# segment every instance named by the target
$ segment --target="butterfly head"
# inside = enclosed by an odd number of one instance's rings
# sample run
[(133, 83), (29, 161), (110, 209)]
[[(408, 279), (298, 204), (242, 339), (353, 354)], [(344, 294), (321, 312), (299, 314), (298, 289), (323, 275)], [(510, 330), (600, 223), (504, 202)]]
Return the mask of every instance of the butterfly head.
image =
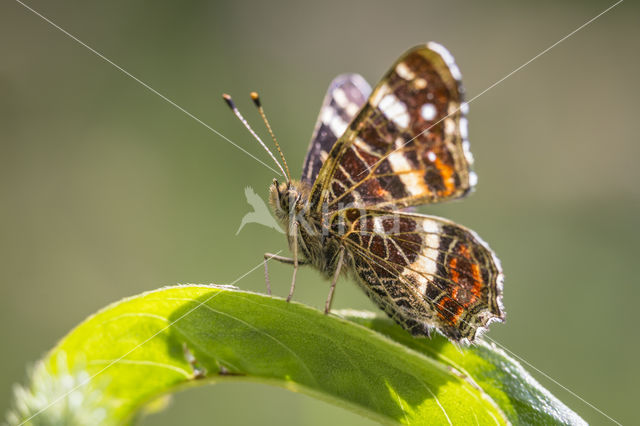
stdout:
[(270, 187), (270, 203), (275, 214), (278, 219), (286, 223), (292, 213), (294, 213), (301, 199), (301, 194), (296, 184), (290, 181), (279, 183), (275, 178)]

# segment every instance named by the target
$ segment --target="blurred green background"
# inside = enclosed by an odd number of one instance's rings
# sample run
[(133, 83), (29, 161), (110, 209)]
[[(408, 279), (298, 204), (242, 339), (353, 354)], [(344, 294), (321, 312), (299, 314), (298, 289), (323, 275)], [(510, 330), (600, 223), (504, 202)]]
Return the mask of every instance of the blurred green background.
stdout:
[[(13, 0), (0, 3), (0, 221), (0, 309), (2, 357), (0, 368), (0, 412), (7, 411), (13, 383), (25, 380), (25, 369), (84, 317), (117, 299), (171, 283), (231, 282), (261, 261), (263, 252), (287, 248), (284, 236), (268, 228), (249, 224), (236, 236), (241, 217), (250, 210), (243, 191), (249, 185), (265, 198), (273, 173)], [(470, 137), (480, 183), (475, 193), (464, 201), (419, 209), (423, 212), (446, 216), (475, 230), (495, 249), (505, 268), (506, 325), (493, 325), (490, 336), (620, 422), (637, 422), (638, 337), (636, 313), (640, 290), (637, 270), (640, 234), (640, 145), (638, 141), (639, 5), (627, 0), (470, 104)], [(264, 133), (247, 93), (258, 89), (294, 174), (298, 174), (326, 86), (337, 73), (361, 72), (373, 85), (403, 50), (430, 39), (444, 44), (456, 58), (470, 99), (614, 3), (606, 1), (542, 2), (295, 1), (175, 2), (122, 1), (98, 2), (30, 0), (29, 5), (270, 165), (268, 157), (226, 108), (219, 94), (230, 92), (251, 122)], [(144, 425), (203, 424), (371, 424), (349, 412), (298, 394), (261, 385), (237, 384), (202, 388), (178, 394), (168, 410), (145, 419)], [(301, 270), (295, 299), (322, 307), (329, 285), (312, 269)], [(354, 284), (342, 279), (338, 285), (334, 308), (376, 309)], [(527, 367), (553, 393), (593, 424), (609, 424), (606, 418)], [(291, 267), (274, 264), (271, 269), (276, 294), (286, 295)], [(263, 292), (263, 276), (260, 268), (236, 284), (243, 289)]]

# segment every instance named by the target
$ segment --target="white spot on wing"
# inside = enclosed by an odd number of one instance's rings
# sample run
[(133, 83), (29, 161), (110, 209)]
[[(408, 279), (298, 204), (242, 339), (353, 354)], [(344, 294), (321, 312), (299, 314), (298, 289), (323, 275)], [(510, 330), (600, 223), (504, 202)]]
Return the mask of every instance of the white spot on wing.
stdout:
[(460, 71), (458, 67), (455, 63), (451, 64), (450, 63), (449, 68), (451, 73), (454, 78), (455, 79), (459, 81), (462, 79), (462, 76)]
[(469, 106), (467, 102), (462, 102), (460, 106), (460, 109), (463, 114), (468, 114), (469, 110)]
[(421, 174), (412, 167), (402, 152), (394, 151), (387, 157), (393, 171), (397, 173), (402, 172), (415, 171), (412, 173), (407, 173), (399, 174), (398, 176), (411, 196), (424, 194), (426, 188)]
[(392, 93), (388, 93), (383, 97), (377, 107), (382, 111), (385, 116), (394, 122), (399, 126), (403, 128), (407, 128), (410, 120), (406, 105), (402, 102)]
[[(429, 248), (430, 249), (424, 249), (415, 262), (410, 265), (411, 270), (420, 271), (420, 272), (429, 276), (435, 275), (437, 271), (437, 262), (438, 250)], [(416, 273), (413, 277), (417, 279), (420, 283), (420, 288), (421, 294), (425, 294), (428, 280), (423, 276)]]
[(359, 137), (355, 137), (354, 144), (358, 149), (375, 156), (379, 156), (379, 153), (375, 152), (369, 144)]
[(438, 53), (442, 58), (448, 67), (451, 73), (454, 78), (459, 81), (462, 77), (459, 69), (455, 63), (455, 61), (453, 57), (447, 49), (441, 45), (430, 41), (427, 45), (430, 49)]
[(434, 234), (439, 232), (440, 228), (439, 224), (435, 221), (430, 219), (424, 219), (422, 223), (422, 228), (425, 233), (432, 233)]
[(416, 263), (419, 263), (421, 270), (428, 273), (428, 274), (435, 275), (437, 271), (437, 260), (439, 252), (437, 248), (439, 243), (439, 237), (435, 235), (429, 235), (427, 238), (428, 244), (434, 243), (436, 248), (432, 248), (424, 249), (422, 254)]
[(324, 106), (321, 112), (321, 121), (324, 125), (329, 126), (333, 119), (336, 114), (336, 113), (335, 109), (330, 106)]
[(348, 125), (341, 117), (337, 114), (335, 109), (329, 106), (325, 106), (322, 110), (321, 115), (321, 120), (323, 124), (327, 125), (336, 136), (339, 137), (344, 133)]
[(427, 152), (427, 157), (429, 161), (434, 162), (435, 162), (436, 158), (436, 154), (434, 152), (430, 151)]
[(453, 135), (455, 132), (455, 124), (453, 120), (454, 119), (448, 118), (444, 120), (445, 129), (445, 133), (448, 135)]
[(453, 57), (447, 49), (443, 46), (437, 43), (433, 42), (429, 42), (427, 45), (428, 48), (438, 53), (443, 59), (447, 65), (448, 65), (455, 62), (454, 61)]
[(348, 124), (349, 123), (344, 122), (340, 117), (336, 115), (330, 124), (330, 127), (332, 131), (335, 135), (339, 137), (346, 131)]
[(395, 70), (398, 75), (402, 78), (406, 80), (413, 80), (415, 77), (415, 73), (409, 69), (407, 65), (403, 62), (401, 62), (396, 66)]
[(350, 103), (345, 109), (347, 113), (350, 117), (354, 117), (358, 112), (359, 111), (359, 107), (358, 105), (354, 103)]
[(466, 139), (468, 138), (468, 123), (466, 118), (461, 118), (459, 122), (461, 138)]
[(437, 111), (434, 105), (430, 103), (425, 103), (421, 108), (421, 115), (425, 120), (430, 121), (434, 119), (436, 117)]
[(473, 187), (477, 185), (478, 179), (477, 175), (475, 172), (471, 171), (469, 175), (469, 181), (470, 187)]
[[(423, 78), (418, 78), (413, 81), (413, 84), (415, 88), (420, 90), (426, 88), (428, 84), (427, 80)], [(433, 94), (428, 92), (427, 96), (430, 100), (431, 99), (433, 98)]]
[(333, 97), (337, 105), (341, 107), (341, 108), (345, 108), (349, 103), (345, 93), (341, 88), (338, 88), (333, 91)]
[(375, 92), (371, 97), (370, 100), (371, 105), (375, 106), (377, 107), (381, 101), (384, 96), (390, 92), (390, 90), (389, 86), (385, 83), (377, 90)]
[[(441, 231), (439, 223), (430, 219), (424, 219), (422, 223), (422, 228), (424, 232), (425, 241), (425, 245), (417, 260), (410, 266), (410, 270), (419, 271), (428, 276), (437, 274), (437, 261), (439, 253), (438, 249), (440, 244), (439, 232)], [(403, 274), (412, 278), (420, 283), (420, 292), (425, 295), (428, 280), (423, 276), (414, 272), (405, 269)]]

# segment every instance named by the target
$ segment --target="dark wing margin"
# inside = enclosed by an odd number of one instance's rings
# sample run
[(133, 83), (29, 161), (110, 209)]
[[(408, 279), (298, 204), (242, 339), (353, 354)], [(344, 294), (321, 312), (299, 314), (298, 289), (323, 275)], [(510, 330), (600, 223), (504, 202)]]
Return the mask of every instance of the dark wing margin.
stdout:
[(331, 83), (324, 98), (304, 162), (301, 180), (311, 187), (314, 182), (323, 163), (336, 141), (344, 132), (349, 124), (366, 101), (372, 89), (362, 76), (355, 74), (342, 74), (335, 78)]
[[(371, 299), (399, 324), (416, 336), (428, 336), (430, 329), (434, 328), (450, 339), (462, 343), (472, 343), (493, 321), (503, 321), (505, 316), (502, 300), (503, 275), (499, 261), (487, 244), (472, 231), (442, 218), (416, 214), (352, 208), (336, 212), (334, 216), (334, 234), (340, 234), (343, 245), (348, 248), (349, 262), (358, 282)], [(335, 224), (343, 226), (344, 232), (336, 231)]]
[(399, 58), (381, 80), (360, 112), (334, 146), (317, 179), (311, 195), (311, 203), (319, 210), (326, 201), (329, 210), (336, 210), (348, 205), (381, 208), (401, 208), (459, 198), (467, 194), (475, 184), (476, 176), (471, 170), (472, 159), (467, 138), (467, 121), (465, 117), (468, 106), (463, 100), (463, 91), (460, 72), (448, 51), (439, 44), (430, 43), (411, 49)]

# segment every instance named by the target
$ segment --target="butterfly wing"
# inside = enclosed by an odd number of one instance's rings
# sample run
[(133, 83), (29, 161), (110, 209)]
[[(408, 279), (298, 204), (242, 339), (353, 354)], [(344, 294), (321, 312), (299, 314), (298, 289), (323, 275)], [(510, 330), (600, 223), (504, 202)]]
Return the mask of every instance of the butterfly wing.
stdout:
[(376, 87), (366, 103), (331, 150), (317, 178), (311, 193), (311, 204), (319, 211), (324, 203), (328, 203), (328, 210), (334, 210), (346, 205), (386, 208), (399, 208), (457, 198), (465, 195), (474, 186), (476, 178), (470, 168), (472, 161), (468, 148), (466, 121), (467, 104), (463, 103), (463, 91), (460, 80), (460, 73), (448, 51), (437, 43), (429, 43), (409, 50), (395, 63)]
[(323, 101), (303, 166), (302, 181), (312, 186), (325, 159), (338, 138), (343, 134), (351, 121), (366, 101), (372, 89), (362, 76), (355, 74), (343, 74), (335, 78), (331, 83)]
[(501, 302), (503, 276), (499, 261), (490, 249), (474, 232), (441, 218), (417, 214), (350, 208), (335, 213), (332, 229), (335, 235), (339, 235), (347, 254), (351, 268), (362, 288), (388, 315), (414, 335), (429, 336), (429, 329), (433, 327), (454, 341), (471, 342), (493, 321), (502, 321), (505, 316)]

